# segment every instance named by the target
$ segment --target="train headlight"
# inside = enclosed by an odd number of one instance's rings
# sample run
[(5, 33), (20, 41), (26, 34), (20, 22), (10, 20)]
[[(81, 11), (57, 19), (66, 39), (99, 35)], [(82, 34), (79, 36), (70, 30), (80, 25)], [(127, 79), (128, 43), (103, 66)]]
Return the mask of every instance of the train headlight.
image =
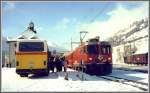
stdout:
[(137, 59), (138, 60), (140, 60), (139, 56)]
[(111, 58), (111, 57), (109, 57), (108, 59), (110, 62)]
[(89, 58), (90, 62), (92, 59), (93, 58)]

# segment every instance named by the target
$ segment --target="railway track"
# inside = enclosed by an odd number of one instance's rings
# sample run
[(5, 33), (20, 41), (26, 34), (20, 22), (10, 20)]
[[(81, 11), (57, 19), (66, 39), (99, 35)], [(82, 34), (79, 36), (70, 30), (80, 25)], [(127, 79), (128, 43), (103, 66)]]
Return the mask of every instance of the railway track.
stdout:
[(121, 68), (114, 68), (117, 70), (121, 70), (128, 71), (132, 71), (144, 73), (148, 73), (148, 70), (145, 70), (133, 69)]
[(148, 83), (141, 82), (137, 81), (124, 78), (114, 76), (110, 75), (107, 77), (112, 77), (117, 79), (121, 79), (125, 80), (129, 82), (135, 82), (135, 83), (143, 85), (148, 86)]
[(76, 76), (79, 80), (84, 81), (90, 81), (83, 75), (85, 74), (77, 74)]
[(119, 77), (113, 76), (109, 76), (111, 75), (107, 76), (99, 76), (99, 78), (103, 78), (103, 79), (111, 81), (120, 83), (132, 86), (140, 89), (144, 91), (147, 91), (148, 89), (148, 84), (146, 83), (140, 82), (133, 80), (131, 80)]
[[(133, 87), (135, 87), (139, 89), (144, 91), (148, 91), (148, 83), (141, 82), (134, 80), (124, 78), (116, 76), (110, 75), (106, 75), (108, 76), (97, 76), (97, 78), (100, 78), (106, 80), (115, 82), (120, 83), (127, 85), (129, 85)], [(90, 79), (87, 79), (89, 78), (84, 76), (83, 79), (81, 74), (76, 76), (76, 77), (80, 79), (78, 80), (85, 81), (90, 81)]]
[[(119, 77), (113, 76), (109, 76), (111, 75), (107, 76), (98, 76), (98, 78), (101, 78), (106, 80), (115, 82), (124, 84), (129, 85), (133, 87), (139, 88), (139, 89), (144, 91), (148, 91), (148, 84), (143, 82), (139, 82), (134, 80), (131, 80)], [(85, 81), (91, 81), (87, 79), (89, 78), (84, 77), (83, 79), (81, 75), (79, 76), (75, 76), (78, 78), (80, 79), (78, 80)]]

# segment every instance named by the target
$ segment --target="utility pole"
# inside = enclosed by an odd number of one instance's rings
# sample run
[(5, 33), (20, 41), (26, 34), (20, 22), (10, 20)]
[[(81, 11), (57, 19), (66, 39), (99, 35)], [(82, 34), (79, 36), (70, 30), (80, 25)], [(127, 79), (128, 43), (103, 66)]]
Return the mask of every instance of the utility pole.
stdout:
[(72, 50), (72, 36), (71, 38), (71, 52)]
[[(80, 31), (80, 42), (82, 45), (83, 42), (84, 37), (85, 39), (85, 35), (89, 32), (85, 31)], [(83, 38), (82, 35), (82, 34), (84, 34)]]
[[(74, 44), (78, 44), (82, 45), (83, 44), (83, 40), (85, 36), (88, 32), (86, 31), (80, 31), (80, 42), (73, 42), (71, 37), (71, 52), (73, 48), (72, 44), (73, 45)], [(80, 52), (81, 56), (80, 62), (81, 60), (80, 64), (82, 64), (78, 66), (80, 67), (81, 65), (82, 69), (82, 73), (83, 71), (83, 63), (84, 63), (82, 59), (82, 58), (83, 49), (81, 49), (82, 51)], [(83, 73), (81, 78), (82, 80), (83, 82)], [(82, 34), (84, 34), (84, 36), (82, 38)], [(79, 76), (78, 73), (77, 76)]]
[[(71, 52), (73, 49), (73, 44), (80, 44), (80, 42), (73, 42), (72, 40), (72, 36), (71, 39)], [(74, 67), (76, 71), (77, 69), (76, 64)], [(73, 54), (71, 58), (72, 58), (73, 61)]]
[[(83, 40), (85, 36), (88, 32), (86, 31), (80, 31), (80, 43), (82, 47), (83, 41)], [(83, 75), (83, 71), (84, 63), (82, 58), (83, 50), (82, 48), (80, 52), (81, 54), (81, 58), (80, 63), (81, 61), (80, 65), (81, 63), (82, 73), (82, 77), (81, 78), (83, 82), (84, 76)], [(83, 38), (82, 35), (82, 34), (84, 34)]]
[(71, 52), (73, 49), (73, 44), (80, 44), (80, 42), (73, 42), (71, 37)]

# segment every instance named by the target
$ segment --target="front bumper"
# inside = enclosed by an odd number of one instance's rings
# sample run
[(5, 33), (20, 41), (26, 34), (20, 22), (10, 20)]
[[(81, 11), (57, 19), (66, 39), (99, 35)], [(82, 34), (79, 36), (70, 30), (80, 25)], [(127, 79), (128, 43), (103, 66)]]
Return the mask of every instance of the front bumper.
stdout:
[(19, 74), (38, 74), (47, 72), (47, 69), (16, 69), (16, 73)]

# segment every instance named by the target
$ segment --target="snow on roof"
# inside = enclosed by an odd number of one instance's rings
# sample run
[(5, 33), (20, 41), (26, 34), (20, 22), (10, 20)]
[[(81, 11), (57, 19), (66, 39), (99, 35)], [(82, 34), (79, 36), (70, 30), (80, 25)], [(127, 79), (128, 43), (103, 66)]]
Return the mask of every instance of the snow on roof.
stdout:
[(13, 42), (17, 41), (24, 40), (24, 39), (29, 40), (35, 39), (39, 40), (39, 38), (36, 33), (35, 33), (32, 31), (28, 29), (28, 30), (25, 31), (18, 36), (19, 37), (13, 38), (7, 37), (7, 41), (10, 42), (8, 41), (12, 42), (15, 41)]
[(16, 40), (16, 39), (9, 37), (7, 37), (7, 42), (15, 42)]
[(36, 34), (31, 30), (29, 29), (25, 31), (15, 39), (33, 39), (31, 38), (36, 39), (38, 38), (37, 35), (38, 34)]
[(15, 41), (27, 42), (35, 42), (44, 41), (45, 42), (47, 40), (35, 39), (18, 39)]

